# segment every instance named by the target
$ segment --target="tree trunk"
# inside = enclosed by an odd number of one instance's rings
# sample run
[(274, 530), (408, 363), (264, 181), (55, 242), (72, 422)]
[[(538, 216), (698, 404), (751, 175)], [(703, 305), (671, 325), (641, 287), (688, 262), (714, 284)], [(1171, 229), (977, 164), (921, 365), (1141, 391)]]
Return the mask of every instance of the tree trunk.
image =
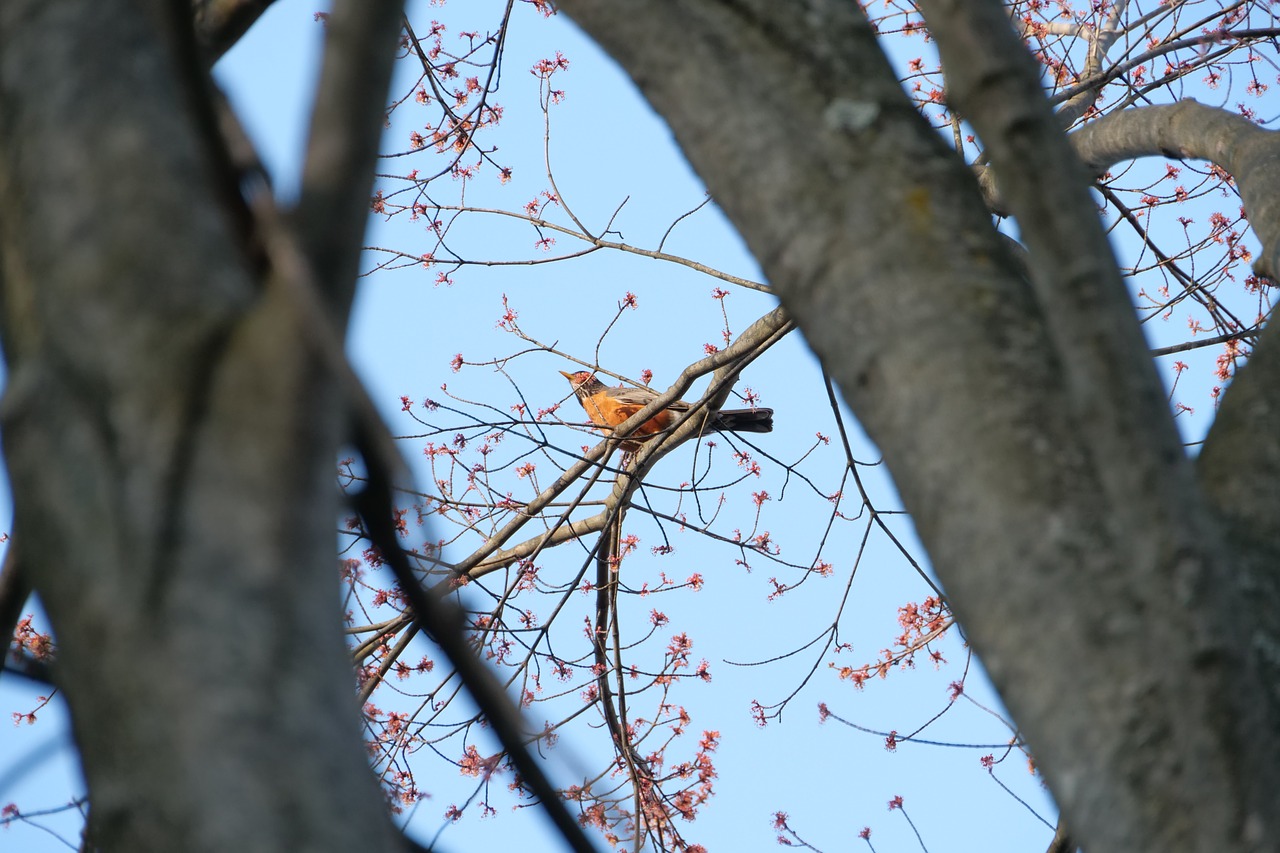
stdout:
[[(686, 154), (759, 260), (775, 290), (883, 453), (953, 606), (1024, 732), (1076, 839), (1090, 852), (1261, 850), (1280, 833), (1280, 813), (1271, 806), (1280, 766), (1280, 704), (1273, 692), (1275, 662), (1258, 651), (1280, 647), (1274, 631), (1238, 623), (1247, 592), (1239, 570), (1247, 543), (1227, 541), (1176, 438), (1150, 359), (1087, 199), (1080, 165), (1030, 146), (1049, 112), (1021, 69), (959, 47), (950, 61), (1014, 76), (978, 78), (974, 86), (998, 83), (1013, 92), (1008, 113), (990, 115), (995, 171), (1023, 179), (1018, 202), (1031, 243), (1036, 286), (1024, 280), (994, 230), (973, 176), (908, 102), (857, 4), (820, 0), (798, 5), (758, 0), (611, 3), (598, 0), (563, 0), (559, 5), (618, 60), (669, 124)], [(938, 3), (959, 19), (995, 4)]]
[(46, 607), (59, 643), (57, 679), (66, 694), (92, 798), (90, 841), (101, 850), (374, 851), (401, 847), (361, 746), (351, 675), (342, 640), (332, 529), (339, 509), (332, 468), (343, 422), (338, 402), (281, 286), (256, 283), (228, 210), (237, 188), (217, 168), (212, 139), (201, 133), (193, 91), (175, 70), (191, 60), (172, 43), (169, 15), (182, 4), (109, 2), (59, 3), (13, 0), (0, 6), (0, 271), (3, 281), (3, 342), (10, 375), (3, 406), (4, 449), (13, 485), (23, 567)]

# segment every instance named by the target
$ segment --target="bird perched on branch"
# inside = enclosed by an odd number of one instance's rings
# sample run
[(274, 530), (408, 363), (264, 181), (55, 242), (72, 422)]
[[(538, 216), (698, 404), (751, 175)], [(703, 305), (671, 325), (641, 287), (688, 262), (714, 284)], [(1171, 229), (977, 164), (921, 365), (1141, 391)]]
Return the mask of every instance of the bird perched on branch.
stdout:
[[(604, 430), (612, 430), (640, 411), (660, 395), (654, 390), (641, 387), (608, 387), (588, 371), (570, 373), (559, 371), (568, 380), (591, 422)], [(717, 431), (767, 433), (772, 431), (772, 409), (764, 408), (720, 410), (709, 418), (703, 432)], [(632, 431), (631, 436), (642, 439), (664, 432), (685, 412), (691, 408), (691, 404), (683, 400), (674, 402)], [(630, 440), (622, 443), (623, 450), (632, 452), (640, 448), (640, 441)]]

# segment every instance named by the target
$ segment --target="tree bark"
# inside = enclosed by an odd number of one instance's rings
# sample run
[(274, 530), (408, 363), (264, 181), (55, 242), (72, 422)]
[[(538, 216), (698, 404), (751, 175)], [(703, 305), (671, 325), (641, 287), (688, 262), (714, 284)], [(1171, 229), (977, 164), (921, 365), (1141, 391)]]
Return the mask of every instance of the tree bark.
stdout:
[(998, 167), (1016, 180), (1034, 167), (1044, 178), (1023, 177), (1015, 203), (1035, 237), (1031, 260), (1038, 286), (1023, 280), (996, 233), (972, 175), (910, 106), (856, 4), (817, 0), (798, 6), (757, 0), (609, 3), (602, 0), (563, 0), (559, 5), (614, 56), (670, 125), (689, 159), (748, 243), (777, 293), (884, 454), (954, 608), (1018, 721), (1079, 842), (1089, 851), (1259, 850), (1278, 833), (1276, 810), (1267, 807), (1280, 763), (1276, 697), (1252, 647), (1275, 636), (1239, 630), (1236, 623), (1248, 590), (1184, 455), (1094, 217), (1080, 233), (1085, 172), (1034, 147), (1049, 115), (1039, 91), (961, 45), (950, 61), (1008, 77), (977, 77), (972, 87), (994, 83), (1013, 93), (1009, 114), (990, 116)]
[(1128, 109), (1101, 117), (1070, 135), (1076, 150), (1092, 175), (1099, 175), (1117, 163), (1139, 157), (1159, 155), (1181, 159), (1204, 159), (1217, 165), (1230, 174), (1237, 183), (1250, 222), (1263, 248), (1253, 267), (1256, 273), (1280, 280), (1280, 133), (1263, 129), (1242, 116), (1187, 99), (1174, 104)]
[(310, 261), (317, 288), (338, 329), (345, 329), (355, 291), (363, 237), (368, 223), (371, 192), (379, 143), (387, 120), (385, 101), (391, 78), (395, 46), (402, 30), (404, 0), (335, 3), (330, 17), (328, 40), (309, 131), (300, 198), (295, 217), (302, 247)]
[(66, 693), (91, 795), (90, 842), (101, 850), (393, 850), (401, 847), (363, 753), (341, 632), (331, 529), (339, 507), (332, 474), (343, 414), (283, 287), (255, 282), (226, 202), (233, 194), (197, 118), (163, 4), (117, 2), (50, 3), (16, 0), (0, 6), (0, 268), (3, 281), (3, 343), (10, 376), (3, 404), (3, 441), (13, 487), (25, 570), (47, 609), (59, 643), (57, 680)]
[(205, 61), (210, 65), (228, 51), (275, 0), (189, 0), (198, 40), (205, 54)]
[[(1269, 329), (1231, 391), (1194, 472), (1177, 444), (1113, 267), (1081, 204), (1085, 174), (1064, 155), (1026, 70), (964, 28), (995, 3), (931, 3), (958, 93), (981, 132), (1032, 250), (1030, 283), (993, 229), (974, 178), (909, 104), (856, 4), (828, 0), (783, 5), (770, 0), (562, 0), (561, 4), (620, 61), (661, 112), (885, 456), (955, 609), (1029, 740), (1073, 832), (1088, 851), (1259, 850), (1280, 832), (1270, 801), (1280, 786), (1280, 530), (1277, 525), (1280, 348)], [(0, 317), (10, 378), (0, 414), (27, 576), (42, 596), (60, 643), (58, 666), (93, 797), (90, 838), (101, 850), (390, 850), (399, 846), (359, 743), (333, 572), (333, 460), (346, 416), (289, 289), (256, 274), (235, 208), (236, 176), (225, 171), (172, 37), (175, 3), (9, 1), (0, 6)], [(318, 114), (304, 192), (303, 245), (326, 258), (321, 296), (340, 320), (347, 304), (368, 134), (325, 145), (324, 128), (368, 119), (371, 88), (355, 64), (333, 64), (332, 102)], [(1088, 167), (1141, 152), (1136, 129), (1145, 120), (1162, 150), (1213, 158), (1236, 175), (1264, 249), (1259, 271), (1274, 273), (1280, 222), (1273, 137), (1232, 123), (1230, 151), (1178, 123), (1181, 115), (1132, 111), (1075, 138)], [(390, 38), (386, 6), (369, 24), (360, 45)], [(195, 3), (198, 10), (256, 14), (266, 3)]]

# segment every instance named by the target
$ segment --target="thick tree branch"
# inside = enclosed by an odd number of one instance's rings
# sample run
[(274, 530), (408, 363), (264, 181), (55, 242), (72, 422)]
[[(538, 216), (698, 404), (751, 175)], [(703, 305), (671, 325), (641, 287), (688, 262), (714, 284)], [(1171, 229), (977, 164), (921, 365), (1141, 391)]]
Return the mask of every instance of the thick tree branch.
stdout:
[[(307, 343), (286, 289), (255, 283), (226, 207), (225, 175), (211, 165), (208, 137), (194, 109), (201, 95), (175, 67), (176, 35), (163, 30), (166, 12), (155, 2), (144, 16), (129, 2), (9, 2), (0, 7), (0, 253), (4, 266), (3, 344), (10, 375), (4, 402), (4, 440), (25, 564), (59, 637), (57, 677), (67, 696), (93, 802), (89, 840), (101, 850), (393, 850), (401, 847), (360, 745), (333, 574), (332, 521), (339, 509), (331, 468), (344, 420), (326, 370)], [(94, 139), (93, 158), (84, 156), (83, 139)]]
[[(1145, 155), (1208, 160), (1228, 172), (1238, 185), (1251, 226), (1263, 247), (1254, 265), (1255, 272), (1275, 278), (1280, 257), (1280, 133), (1263, 129), (1240, 115), (1187, 100), (1174, 104), (1131, 109), (1103, 116), (1069, 137), (1091, 174), (1101, 174), (1116, 164)], [(1251, 361), (1257, 364), (1240, 373), (1225, 398), (1197, 467), (1209, 497), (1236, 537), (1239, 558), (1260, 547), (1259, 564), (1275, 564), (1263, 555), (1272, 551), (1274, 519), (1280, 518), (1280, 492), (1269, 486), (1279, 472), (1280, 434), (1270, 400), (1276, 387), (1275, 344), (1266, 344), (1255, 350)], [(1266, 595), (1256, 611), (1261, 619), (1275, 611), (1273, 594)], [(1270, 340), (1276, 333), (1268, 329), (1262, 340)], [(1276, 636), (1274, 624), (1266, 633)]]
[[(1125, 776), (1143, 781), (1124, 792), (1126, 813), (1148, 812), (1157, 822), (1136, 830), (1123, 844), (1141, 843), (1162, 832), (1170, 845), (1199, 832), (1202, 847), (1258, 845), (1258, 834), (1270, 809), (1258, 788), (1270, 771), (1254, 763), (1244, 775), (1238, 768), (1255, 757), (1257, 727), (1274, 732), (1274, 709), (1259, 709), (1256, 699), (1223, 702), (1221, 696), (1237, 696), (1241, 683), (1265, 690), (1267, 675), (1250, 661), (1249, 639), (1237, 626), (1243, 600), (1232, 582), (1234, 571), (1204, 508), (1189, 465), (1184, 461), (1163, 394), (1094, 206), (1086, 191), (1088, 177), (1042, 93), (1040, 70), (1010, 27), (1002, 26), (1005, 10), (996, 0), (922, 0), (921, 7), (938, 41), (951, 95), (982, 137), (1030, 254), (1036, 291), (1053, 323), (1051, 327), (1104, 488), (1110, 493), (1115, 542), (1126, 547), (1125, 563), (1148, 566), (1198, 592), (1194, 616), (1179, 625), (1192, 639), (1181, 644), (1184, 661), (1157, 676), (1165, 682), (1151, 687), (1195, 710), (1177, 720), (1178, 774), (1144, 749), (1130, 749), (1117, 768)], [(1095, 838), (1118, 842), (1103, 803), (1063, 803), (1087, 848)], [(1175, 605), (1179, 591), (1155, 578), (1141, 578), (1148, 590), (1133, 589), (1151, 601)], [(1186, 809), (1206, 807), (1226, 819), (1217, 825), (1191, 815)], [(1096, 122), (1076, 136), (1081, 148), (1098, 135)], [(1199, 789), (1206, 779), (1218, 802), (1207, 803)], [(1264, 752), (1270, 762), (1279, 744), (1269, 736)], [(1185, 676), (1199, 676), (1190, 691)]]
[(1075, 149), (1091, 174), (1098, 176), (1117, 163), (1143, 156), (1162, 156), (1180, 159), (1202, 159), (1214, 163), (1230, 174), (1238, 186), (1251, 225), (1263, 248), (1253, 266), (1256, 273), (1276, 279), (1280, 276), (1280, 132), (1265, 130), (1240, 115), (1185, 99), (1175, 104), (1128, 109), (1103, 116), (1070, 135)]
[[(1091, 80), (1100, 76), (1104, 59), (1123, 31), (1119, 25), (1129, 4), (1128, 0), (1117, 0), (1112, 5), (1102, 26), (1095, 28), (1087, 28), (1079, 36), (1087, 39), (1086, 64), (1080, 76), (1086, 80)], [(1080, 90), (1066, 99), (1056, 115), (1062, 127), (1068, 127), (1081, 117), (1095, 101), (1104, 82), (1100, 80), (1095, 85), (1076, 87)]]
[[(909, 105), (856, 4), (811, 0), (798, 15), (794, 7), (758, 0), (639, 2), (622, 9), (602, 0), (563, 0), (561, 6), (620, 62), (668, 121), (686, 153), (763, 266), (769, 280), (882, 451), (961, 621), (1023, 729), (1073, 827), (1090, 850), (1248, 849), (1262, 844), (1269, 815), (1245, 817), (1246, 773), (1229, 675), (1258, 690), (1257, 676), (1241, 670), (1235, 638), (1216, 635), (1224, 609), (1205, 583), (1222, 564), (1207, 515), (1195, 500), (1196, 486), (1170, 427), (1128, 305), (1117, 319), (1103, 313), (1122, 299), (1104, 247), (1090, 236), (1072, 253), (1055, 229), (1076, 222), (1085, 182), (1077, 171), (1067, 214), (1023, 225), (1040, 229), (1033, 265), (1061, 262), (1071, 294), (1032, 294), (993, 228), (969, 173)], [(1043, 93), (1014, 80), (1024, 70), (999, 68), (981, 80), (1042, 103)], [(1072, 328), (1097, 349), (1082, 366), (1062, 363), (1078, 350), (1062, 344)], [(1162, 497), (1150, 513), (1135, 508), (1162, 487), (1189, 488), (1186, 507)], [(1102, 405), (1086, 398), (1093, 380), (1112, 411), (1097, 426), (1086, 422)], [(988, 57), (1023, 54), (1018, 44), (962, 60), (991, 71)], [(1031, 113), (1029, 126), (1010, 129), (1038, 139), (1040, 119)], [(1103, 354), (1116, 358), (1117, 377), (1102, 377)], [(1069, 314), (1061, 331), (1050, 305)], [(990, 29), (1010, 29), (1002, 13)], [(1104, 437), (1105, 423), (1126, 434)], [(1022, 151), (1037, 164), (1044, 151)]]
[(1280, 381), (1280, 339), (1274, 326), (1268, 326), (1245, 366), (1238, 372), (1226, 394), (1196, 464), (1208, 502), (1231, 538), (1236, 561), (1232, 582), (1243, 591), (1246, 603), (1241, 620), (1247, 632), (1248, 647), (1256, 666), (1272, 689), (1254, 710), (1259, 731), (1267, 731), (1268, 718), (1280, 705), (1280, 590), (1280, 478), (1280, 407), (1276, 402)]
[[(1280, 133), (1262, 128), (1238, 114), (1185, 99), (1173, 104), (1138, 107), (1105, 114), (1068, 136), (1088, 175), (1101, 176), (1116, 164), (1147, 156), (1207, 160), (1229, 173), (1238, 186), (1251, 225), (1263, 248), (1253, 266), (1256, 273), (1275, 279), (1280, 273)], [(977, 175), (990, 208), (1007, 215), (1008, 202), (991, 167), (979, 167)]]
[(329, 16), (325, 52), (310, 129), (299, 204), (295, 216), (299, 236), (316, 275), (320, 291), (339, 327), (344, 327), (354, 293), (363, 236), (368, 219), (376, 156), (385, 118), (385, 104), (396, 45), (403, 19), (403, 0), (338, 0)]
[[(1019, 221), (1038, 298), (1053, 321), (1049, 329), (1070, 382), (1081, 425), (1087, 432), (1098, 475), (1117, 504), (1114, 528), (1147, 553), (1197, 551), (1207, 532), (1197, 529), (1185, 495), (1196, 493), (1159, 381), (1094, 204), (1088, 194), (1088, 177), (1059, 127), (1045, 99), (1035, 64), (1010, 26), (1003, 6), (993, 0), (923, 0), (921, 7), (939, 43), (952, 98), (982, 136), (1010, 209)], [(1166, 497), (1153, 520), (1131, 516), (1150, 512), (1154, 502), (1130, 501), (1145, 486)], [(1135, 533), (1153, 541), (1137, 544)]]
[(205, 54), (205, 61), (210, 65), (228, 51), (275, 0), (190, 0), (197, 37)]

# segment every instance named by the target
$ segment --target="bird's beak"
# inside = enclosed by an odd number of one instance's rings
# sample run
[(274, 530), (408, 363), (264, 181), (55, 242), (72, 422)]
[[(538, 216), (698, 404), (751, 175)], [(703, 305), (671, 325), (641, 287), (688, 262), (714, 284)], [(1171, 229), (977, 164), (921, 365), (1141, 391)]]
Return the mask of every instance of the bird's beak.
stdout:
[(559, 373), (571, 382), (573, 382), (574, 378), (573, 374), (563, 371), (558, 371)]

